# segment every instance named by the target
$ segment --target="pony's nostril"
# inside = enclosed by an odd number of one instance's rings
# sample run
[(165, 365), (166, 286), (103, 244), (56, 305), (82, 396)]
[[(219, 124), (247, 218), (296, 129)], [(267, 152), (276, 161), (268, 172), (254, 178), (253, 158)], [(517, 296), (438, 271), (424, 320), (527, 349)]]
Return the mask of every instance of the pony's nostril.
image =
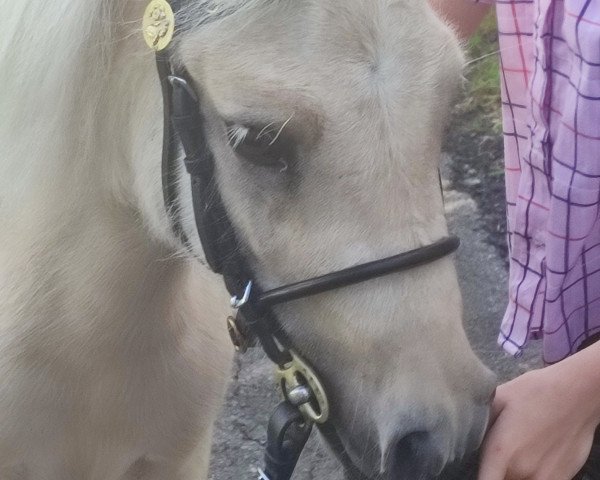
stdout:
[(397, 479), (410, 479), (429, 478), (439, 474), (444, 465), (444, 460), (438, 448), (433, 441), (432, 437), (428, 432), (422, 431), (415, 431), (401, 438), (396, 444), (395, 448), (390, 454), (390, 478)]

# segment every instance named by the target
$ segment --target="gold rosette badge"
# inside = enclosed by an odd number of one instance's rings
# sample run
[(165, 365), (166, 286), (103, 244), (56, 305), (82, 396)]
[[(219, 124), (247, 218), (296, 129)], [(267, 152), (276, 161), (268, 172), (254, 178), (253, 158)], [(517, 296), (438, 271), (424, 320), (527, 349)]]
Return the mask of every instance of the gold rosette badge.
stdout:
[(169, 3), (165, 0), (152, 0), (147, 7), (144, 14), (143, 23), (143, 33), (145, 41), (150, 48), (156, 51), (162, 50), (168, 46), (173, 37), (175, 25), (175, 17), (172, 9)]

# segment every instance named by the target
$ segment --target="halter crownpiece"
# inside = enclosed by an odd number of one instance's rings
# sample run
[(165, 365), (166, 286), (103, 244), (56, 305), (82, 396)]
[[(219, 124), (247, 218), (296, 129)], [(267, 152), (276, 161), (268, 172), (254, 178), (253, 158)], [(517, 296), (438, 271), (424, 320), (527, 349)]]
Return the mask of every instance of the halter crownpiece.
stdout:
[(165, 0), (152, 0), (148, 5), (145, 11), (143, 19), (143, 33), (145, 41), (150, 48), (156, 51), (164, 50), (170, 43), (173, 37), (175, 29), (175, 18), (173, 10), (170, 4)]

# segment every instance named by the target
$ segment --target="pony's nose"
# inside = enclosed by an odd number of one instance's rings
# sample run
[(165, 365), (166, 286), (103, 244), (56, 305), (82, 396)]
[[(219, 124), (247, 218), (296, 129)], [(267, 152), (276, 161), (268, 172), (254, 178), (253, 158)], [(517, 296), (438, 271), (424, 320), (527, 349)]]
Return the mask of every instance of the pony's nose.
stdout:
[(415, 431), (399, 439), (394, 448), (390, 453), (389, 460), (389, 479), (410, 479), (431, 478), (437, 475), (441, 471), (444, 466), (445, 461), (441, 451), (435, 443), (431, 434), (425, 431)]

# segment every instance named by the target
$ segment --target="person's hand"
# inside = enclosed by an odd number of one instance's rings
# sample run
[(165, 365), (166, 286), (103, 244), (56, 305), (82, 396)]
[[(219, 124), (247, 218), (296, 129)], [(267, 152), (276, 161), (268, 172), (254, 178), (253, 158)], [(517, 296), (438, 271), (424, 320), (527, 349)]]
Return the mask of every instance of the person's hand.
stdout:
[[(600, 386), (597, 372), (600, 367), (589, 355), (585, 358), (582, 352), (566, 361), (543, 369), (530, 372), (498, 388), (493, 407), (492, 425), (483, 444), (479, 480), (571, 480), (583, 466), (590, 453), (595, 429), (600, 420)], [(595, 372), (587, 374), (590, 367), (595, 368)]]

